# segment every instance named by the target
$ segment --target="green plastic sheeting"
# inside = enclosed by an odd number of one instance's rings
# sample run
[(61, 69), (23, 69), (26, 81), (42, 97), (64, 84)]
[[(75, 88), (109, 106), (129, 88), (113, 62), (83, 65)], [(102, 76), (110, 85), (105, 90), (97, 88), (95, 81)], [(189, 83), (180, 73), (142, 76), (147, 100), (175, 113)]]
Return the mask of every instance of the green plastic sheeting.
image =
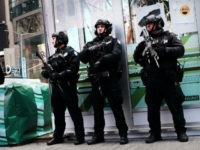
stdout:
[(49, 98), (49, 91), (48, 84), (38, 83), (17, 83), (13, 82), (15, 83), (10, 83), (0, 86), (0, 146), (18, 144), (39, 136), (52, 132), (50, 101)]

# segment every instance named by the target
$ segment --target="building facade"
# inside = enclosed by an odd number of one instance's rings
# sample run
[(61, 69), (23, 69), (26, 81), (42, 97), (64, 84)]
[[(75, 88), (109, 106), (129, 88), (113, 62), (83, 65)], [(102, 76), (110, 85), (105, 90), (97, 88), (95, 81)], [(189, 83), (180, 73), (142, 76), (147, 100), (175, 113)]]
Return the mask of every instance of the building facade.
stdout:
[[(32, 79), (41, 78), (40, 73), (40, 62), (36, 56), (35, 54), (38, 49), (45, 49), (44, 42), (44, 27), (43, 23), (41, 1), (39, 0), (9, 0), (9, 1), (5, 3), (8, 5), (7, 10), (8, 8), (7, 15), (7, 22), (11, 24), (10, 25), (7, 31), (11, 36), (9, 38), (11, 42), (8, 48), (9, 49), (5, 49), (5, 60), (7, 67), (8, 72), (8, 76), (13, 77), (20, 77)], [(12, 61), (13, 59), (17, 60), (13, 62)]]
[[(8, 47), (9, 42), (8, 37), (8, 32), (7, 34), (4, 30), (8, 29), (7, 28), (6, 19), (5, 7), (2, 7), (0, 11), (0, 36), (1, 34), (0, 39), (0, 64), (3, 70), (5, 70), (4, 58), (4, 54), (3, 49), (7, 47)], [(0, 5), (3, 6), (5, 5), (4, 0), (0, 0)]]

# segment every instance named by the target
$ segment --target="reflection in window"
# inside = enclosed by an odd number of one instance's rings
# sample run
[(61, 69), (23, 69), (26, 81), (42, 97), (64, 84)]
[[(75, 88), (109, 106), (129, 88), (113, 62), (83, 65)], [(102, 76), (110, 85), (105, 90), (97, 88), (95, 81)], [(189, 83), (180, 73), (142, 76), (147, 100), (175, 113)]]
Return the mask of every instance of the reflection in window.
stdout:
[(92, 39), (94, 34), (94, 25), (97, 20), (101, 18), (102, 19), (110, 19), (114, 17), (112, 15), (114, 10), (112, 9), (113, 1), (114, 0), (55, 0), (53, 1), (54, 7), (54, 12), (56, 27), (56, 31), (60, 31), (61, 30), (65, 31), (69, 29), (77, 28), (82, 29), (77, 32), (79, 34), (83, 31), (84, 42), (88, 41)]
[(20, 33), (32, 33), (42, 31), (43, 28), (42, 19), (41, 13), (39, 13), (29, 16), (17, 21), (16, 23), (16, 27), (17, 27), (16, 31)]
[(123, 3), (123, 13), (124, 17), (123, 15), (124, 21), (123, 19), (124, 23), (126, 38), (126, 44), (133, 44), (131, 43), (135, 42), (134, 40), (135, 34), (134, 29), (132, 23), (133, 19), (131, 18), (131, 14), (130, 3), (129, 5), (130, 1), (128, 0), (123, 0), (122, 3), (123, 1), (122, 5)]
[(37, 9), (40, 7), (41, 7), (40, 0), (27, 0), (23, 2), (15, 0), (10, 0), (9, 3), (11, 9), (10, 10), (10, 14), (11, 18), (13, 18), (17, 17), (21, 15)]
[(43, 35), (38, 35), (40, 36), (37, 36), (30, 38), (24, 40), (23, 56), (26, 58), (26, 65), (27, 73), (27, 77), (32, 79), (37, 78), (41, 78), (40, 72), (41, 72), (42, 63), (41, 62), (35, 54), (37, 50), (41, 52), (41, 51), (45, 52), (45, 48), (44, 39)]
[(75, 14), (75, 8), (73, 0), (67, 0), (67, 4), (68, 8), (67, 6), (67, 11), (70, 16), (74, 16)]

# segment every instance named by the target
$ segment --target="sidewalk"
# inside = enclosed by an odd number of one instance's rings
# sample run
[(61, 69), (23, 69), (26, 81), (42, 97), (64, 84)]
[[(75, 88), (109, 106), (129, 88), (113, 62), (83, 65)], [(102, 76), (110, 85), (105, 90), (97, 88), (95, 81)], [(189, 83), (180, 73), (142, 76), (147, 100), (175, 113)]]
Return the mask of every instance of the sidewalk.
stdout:
[[(66, 138), (64, 143), (50, 146), (47, 146), (46, 143), (50, 138), (49, 136), (44, 137), (40, 137), (31, 141), (32, 142), (26, 143), (21, 145), (4, 147), (0, 147), (1, 150), (52, 150), (200, 150), (200, 136), (189, 136), (189, 142), (185, 142), (183, 143), (176, 140), (176, 136), (170, 136), (163, 137), (163, 140), (161, 141), (150, 144), (146, 144), (144, 141), (144, 137), (140, 138), (133, 138), (132, 135), (129, 135), (129, 143), (125, 145), (120, 145), (118, 141), (119, 141), (119, 137), (115, 135), (114, 137), (106, 136), (105, 139), (105, 143), (98, 144), (94, 145), (88, 145), (85, 143), (81, 145), (74, 145), (72, 140), (67, 140)], [(90, 136), (86, 136), (86, 140), (90, 139), (92, 137)]]

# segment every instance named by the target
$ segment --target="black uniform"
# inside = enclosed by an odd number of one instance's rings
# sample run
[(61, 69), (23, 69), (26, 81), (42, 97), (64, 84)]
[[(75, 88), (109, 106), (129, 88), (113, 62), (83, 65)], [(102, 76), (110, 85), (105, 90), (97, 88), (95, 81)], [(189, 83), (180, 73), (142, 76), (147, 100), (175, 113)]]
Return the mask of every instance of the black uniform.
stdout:
[(84, 63), (89, 63), (88, 74), (90, 80), (92, 85), (92, 94), (93, 98), (92, 100), (92, 104), (94, 111), (94, 126), (95, 136), (100, 139), (103, 139), (104, 135), (104, 129), (105, 123), (104, 116), (104, 112), (103, 110), (105, 102), (105, 98), (107, 98), (114, 115), (116, 121), (116, 125), (119, 131), (120, 137), (125, 136), (126, 138), (128, 128), (125, 119), (122, 107), (123, 100), (121, 92), (119, 80), (121, 75), (121, 59), (122, 49), (119, 41), (111, 36), (101, 36), (96, 38), (92, 40), (94, 41), (89, 42), (84, 46), (83, 50), (80, 54), (80, 60)]
[(145, 42), (143, 41), (137, 46), (133, 56), (136, 63), (139, 63), (143, 68), (141, 72), (142, 81), (146, 87), (146, 92), (145, 101), (148, 107), (148, 120), (150, 129), (150, 133), (156, 136), (158, 138), (153, 140), (159, 140), (161, 136), (160, 107), (164, 98), (172, 114), (175, 129), (178, 136), (185, 134), (186, 130), (185, 125), (185, 121), (183, 111), (182, 104), (184, 100), (184, 95), (180, 87), (179, 82), (182, 80), (183, 72), (182, 73), (179, 64), (178, 66), (177, 58), (184, 56), (184, 48), (182, 44), (178, 38), (172, 33), (162, 31), (162, 32), (157, 35), (152, 36), (153, 42), (152, 47), (157, 53), (159, 57), (158, 61), (159, 67), (156, 63), (155, 59), (148, 55), (143, 53), (145, 46)]
[[(52, 74), (47, 75), (46, 77), (50, 76), (50, 82), (52, 86), (52, 91), (51, 100), (52, 108), (55, 118), (55, 125), (54, 138), (59, 139), (63, 137), (63, 135), (65, 128), (65, 114), (66, 106), (74, 123), (76, 136), (78, 141), (84, 141), (84, 133), (83, 120), (80, 108), (78, 107), (77, 86), (76, 86), (78, 79), (78, 75), (79, 67), (80, 63), (78, 55), (76, 53), (73, 48), (68, 46), (61, 49), (57, 49), (55, 53), (56, 54), (54, 54), (48, 58), (48, 63), (53, 69), (54, 70)], [(43, 72), (44, 77), (46, 72)]]

